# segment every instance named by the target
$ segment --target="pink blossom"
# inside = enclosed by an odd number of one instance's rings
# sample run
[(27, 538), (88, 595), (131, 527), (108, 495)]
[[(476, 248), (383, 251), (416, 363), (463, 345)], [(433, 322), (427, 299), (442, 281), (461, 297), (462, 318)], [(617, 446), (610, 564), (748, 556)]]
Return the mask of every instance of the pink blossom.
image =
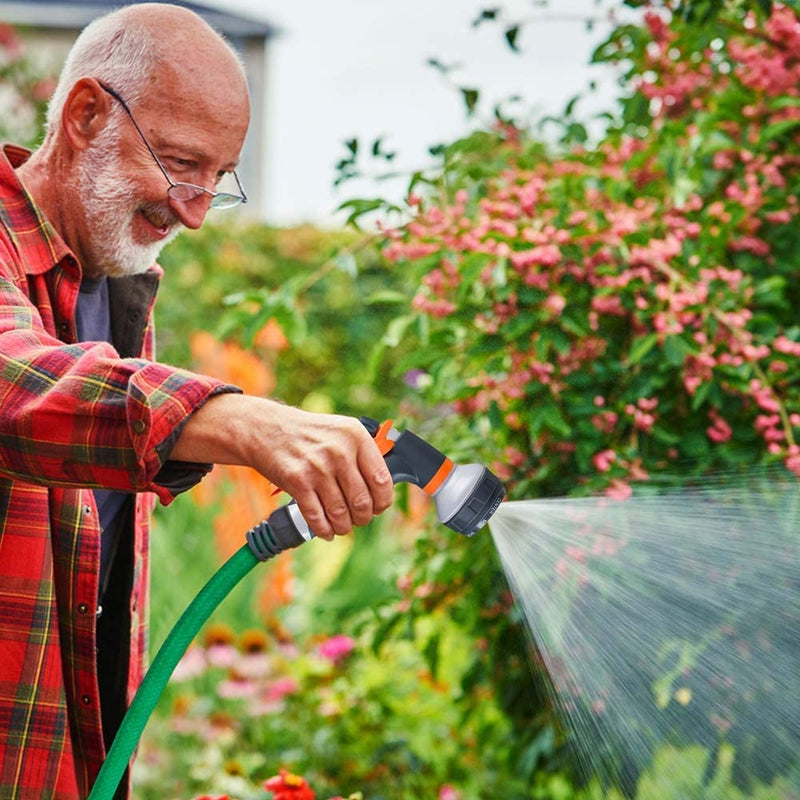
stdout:
[(610, 469), (612, 464), (616, 459), (616, 453), (612, 450), (608, 449), (597, 453), (592, 459), (592, 463), (599, 472), (608, 472)]
[(632, 496), (632, 489), (628, 483), (619, 479), (614, 479), (605, 491), (606, 496), (612, 499), (620, 501), (626, 500)]
[(355, 647), (355, 641), (350, 637), (342, 634), (332, 636), (321, 643), (318, 649), (320, 656), (334, 664), (337, 664), (348, 657)]
[(528, 250), (518, 251), (511, 254), (510, 259), (512, 265), (517, 269), (536, 265), (550, 267), (554, 266), (560, 262), (562, 257), (560, 249), (554, 245), (542, 245)]
[(180, 660), (172, 673), (171, 680), (178, 682), (190, 680), (203, 674), (207, 668), (207, 664), (204, 652), (202, 648), (193, 645), (189, 647)]
[(444, 784), (439, 791), (438, 800), (461, 800), (462, 796), (460, 792), (456, 790), (452, 785)]
[(559, 315), (564, 309), (566, 305), (566, 300), (562, 295), (556, 294), (552, 294), (543, 302), (542, 306), (554, 315)]
[(274, 701), (281, 700), (287, 696), (298, 693), (300, 687), (297, 681), (293, 677), (285, 676), (270, 683), (267, 689), (267, 699)]
[(730, 440), (732, 436), (732, 430), (730, 426), (716, 411), (712, 410), (709, 414), (712, 424), (706, 431), (708, 438), (717, 443), (722, 443)]

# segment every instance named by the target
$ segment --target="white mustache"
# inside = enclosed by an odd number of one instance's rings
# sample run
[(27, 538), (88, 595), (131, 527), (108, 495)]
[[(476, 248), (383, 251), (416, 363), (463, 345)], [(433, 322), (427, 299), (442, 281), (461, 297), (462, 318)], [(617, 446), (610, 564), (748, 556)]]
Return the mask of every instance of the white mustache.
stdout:
[(167, 227), (172, 228), (180, 225), (180, 219), (173, 213), (159, 204), (147, 204), (141, 207), (142, 213), (152, 222), (159, 227)]

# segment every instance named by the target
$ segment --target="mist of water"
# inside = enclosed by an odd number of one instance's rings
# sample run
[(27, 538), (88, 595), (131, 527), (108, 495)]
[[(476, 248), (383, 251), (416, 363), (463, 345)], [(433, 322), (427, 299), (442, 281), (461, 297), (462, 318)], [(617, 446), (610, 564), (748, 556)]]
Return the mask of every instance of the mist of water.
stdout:
[(772, 800), (800, 797), (800, 652), (800, 487), (796, 479), (763, 474), (749, 479), (720, 479), (701, 488), (654, 492), (619, 502), (605, 498), (535, 500), (503, 503), (489, 525), (517, 603), (550, 676), (555, 701), (581, 773), (596, 780), (586, 796), (618, 797), (610, 787), (620, 787), (622, 795), (655, 798), (756, 797)]

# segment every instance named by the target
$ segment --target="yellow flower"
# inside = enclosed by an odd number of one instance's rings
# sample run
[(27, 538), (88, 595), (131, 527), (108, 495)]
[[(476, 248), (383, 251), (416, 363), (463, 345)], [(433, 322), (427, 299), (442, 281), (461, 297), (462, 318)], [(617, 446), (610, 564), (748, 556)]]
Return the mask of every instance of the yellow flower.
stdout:
[(692, 691), (688, 688), (684, 687), (679, 689), (675, 692), (674, 697), (677, 702), (683, 706), (687, 706), (691, 701), (692, 697)]

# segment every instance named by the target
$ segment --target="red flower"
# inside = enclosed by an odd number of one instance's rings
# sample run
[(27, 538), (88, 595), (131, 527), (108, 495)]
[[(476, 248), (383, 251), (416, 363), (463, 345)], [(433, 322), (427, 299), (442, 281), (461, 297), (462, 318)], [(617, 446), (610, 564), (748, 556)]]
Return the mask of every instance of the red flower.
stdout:
[(265, 781), (264, 788), (273, 793), (273, 800), (315, 800), (315, 794), (304, 778), (293, 774), (282, 768), (278, 776), (274, 776)]
[(223, 794), (221, 795), (203, 795), (197, 796), (192, 800), (231, 800), (227, 794)]

